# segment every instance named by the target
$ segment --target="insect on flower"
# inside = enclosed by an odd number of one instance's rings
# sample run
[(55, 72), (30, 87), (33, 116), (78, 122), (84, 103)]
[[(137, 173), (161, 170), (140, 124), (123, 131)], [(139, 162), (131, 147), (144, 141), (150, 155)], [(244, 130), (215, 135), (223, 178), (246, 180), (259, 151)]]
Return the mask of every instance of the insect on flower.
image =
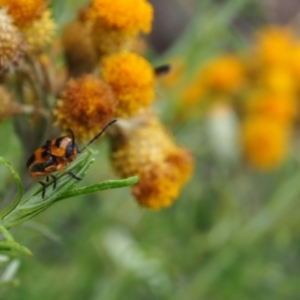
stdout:
[(106, 125), (102, 130), (81, 149), (79, 150), (75, 142), (75, 138), (73, 133), (71, 129), (68, 129), (72, 137), (64, 136), (60, 137), (51, 141), (47, 140), (45, 144), (39, 148), (32, 154), (28, 160), (26, 165), (28, 169), (33, 180), (38, 181), (42, 186), (42, 198), (44, 198), (46, 190), (47, 185), (44, 181), (39, 181), (39, 178), (46, 176), (46, 182), (48, 181), (50, 176), (53, 180), (53, 189), (55, 189), (57, 185), (57, 177), (51, 173), (58, 171), (68, 174), (72, 177), (77, 180), (81, 180), (82, 179), (73, 173), (74, 172), (64, 170), (67, 164), (75, 160), (78, 154), (82, 152), (93, 142), (101, 136), (108, 127), (118, 120), (113, 120)]

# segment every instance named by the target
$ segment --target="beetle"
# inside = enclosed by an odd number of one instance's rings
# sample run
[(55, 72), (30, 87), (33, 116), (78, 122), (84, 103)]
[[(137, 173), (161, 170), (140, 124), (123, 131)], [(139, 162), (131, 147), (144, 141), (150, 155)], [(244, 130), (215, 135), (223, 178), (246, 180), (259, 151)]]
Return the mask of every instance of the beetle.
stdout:
[(66, 174), (68, 174), (78, 181), (82, 179), (70, 171), (65, 171), (64, 169), (67, 165), (69, 163), (75, 160), (78, 154), (82, 152), (92, 143), (102, 135), (107, 128), (118, 120), (112, 120), (81, 149), (79, 150), (75, 142), (74, 132), (70, 129), (67, 130), (71, 133), (71, 137), (65, 136), (60, 137), (55, 139), (51, 141), (47, 140), (45, 144), (38, 148), (29, 158), (27, 162), (26, 166), (30, 173), (30, 177), (42, 185), (42, 198), (44, 198), (46, 190), (47, 184), (39, 179), (41, 177), (46, 177), (46, 183), (50, 177), (53, 179), (53, 189), (55, 189), (57, 185), (57, 177), (51, 173), (58, 171), (62, 171)]

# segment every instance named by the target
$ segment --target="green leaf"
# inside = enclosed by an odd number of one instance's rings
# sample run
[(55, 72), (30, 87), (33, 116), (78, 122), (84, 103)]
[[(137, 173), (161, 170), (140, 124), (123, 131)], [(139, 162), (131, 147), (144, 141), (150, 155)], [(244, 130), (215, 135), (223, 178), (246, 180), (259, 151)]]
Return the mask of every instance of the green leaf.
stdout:
[(0, 212), (0, 219), (1, 219), (11, 212), (11, 211), (15, 209), (15, 208), (19, 203), (23, 195), (24, 189), (23, 191), (23, 186), (20, 178), (18, 174), (13, 168), (11, 165), (5, 158), (1, 157), (0, 158), (0, 163), (1, 163), (6, 166), (12, 175), (16, 183), (17, 187), (17, 193), (14, 199), (10, 205), (6, 208)]
[(61, 196), (56, 199), (56, 201), (60, 201), (66, 199), (66, 198), (75, 197), (81, 195), (93, 193), (104, 190), (118, 188), (130, 186), (138, 182), (139, 179), (138, 176), (134, 176), (126, 179), (118, 180), (110, 180), (98, 183), (84, 187), (65, 192)]
[[(64, 173), (60, 173), (57, 177), (58, 179), (57, 183), (57, 187), (54, 191), (52, 187), (53, 182), (50, 181), (47, 186), (46, 193), (44, 198), (42, 198), (41, 187), (35, 192), (31, 195), (24, 195), (19, 204), (11, 211), (2, 218), (2, 225), (7, 228), (15, 227), (28, 220), (32, 218), (46, 209), (55, 203), (57, 198), (62, 194), (67, 191), (73, 188), (79, 181)], [(87, 171), (94, 160), (92, 157), (92, 153), (89, 149), (79, 156), (77, 160), (73, 162), (67, 170), (70, 170), (83, 179)]]
[(27, 248), (23, 246), (22, 246), (16, 242), (8, 241), (0, 241), (0, 252), (18, 252), (23, 253), (28, 255), (32, 255), (32, 252)]
[[(67, 174), (61, 173), (57, 177), (57, 187), (54, 191), (52, 187), (53, 182), (48, 182), (46, 190), (45, 197), (42, 199), (42, 189), (40, 188), (31, 195), (25, 195), (22, 199), (18, 199), (17, 205), (13, 205), (13, 209), (8, 210), (1, 220), (1, 224), (7, 229), (15, 227), (27, 221), (59, 201), (69, 198), (81, 195), (93, 193), (108, 189), (124, 187), (135, 184), (138, 180), (138, 176), (131, 177), (127, 179), (117, 180), (111, 180), (91, 185), (77, 189), (73, 189), (74, 187), (79, 181)], [(83, 179), (87, 171), (94, 160), (92, 157), (93, 152), (91, 150), (87, 150), (74, 161), (67, 170), (72, 172)], [(23, 192), (22, 189), (20, 194), (21, 196)]]

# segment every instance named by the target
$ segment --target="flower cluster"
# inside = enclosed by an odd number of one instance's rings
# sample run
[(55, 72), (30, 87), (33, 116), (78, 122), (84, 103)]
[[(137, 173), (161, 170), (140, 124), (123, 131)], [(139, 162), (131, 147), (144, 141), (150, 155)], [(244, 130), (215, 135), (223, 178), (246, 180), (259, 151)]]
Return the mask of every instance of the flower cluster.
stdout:
[(235, 111), (240, 121), (240, 142), (243, 158), (250, 166), (262, 171), (272, 170), (283, 163), (288, 153), (292, 128), (299, 116), (298, 114), (300, 82), (300, 42), (289, 29), (280, 27), (267, 27), (258, 32), (252, 49), (246, 53), (238, 54), (239, 53), (223, 54), (213, 59), (198, 69), (189, 84), (184, 86), (181, 98), (184, 106), (193, 107), (193, 114), (198, 107), (199, 114), (210, 108), (212, 104), (221, 101)]
[(140, 180), (137, 184), (133, 186), (133, 194), (141, 205), (155, 209), (170, 206), (177, 197), (181, 188), (189, 178), (192, 171), (193, 165), (191, 156), (187, 150), (176, 146), (170, 135), (152, 112), (145, 115), (140, 115), (131, 120), (123, 120), (116, 125), (115, 129), (111, 132), (112, 140), (112, 163), (119, 176), (124, 177), (139, 175)]
[(133, 51), (133, 46), (139, 37), (139, 33), (150, 33), (153, 14), (153, 7), (145, 0), (120, 0), (112, 2), (107, 0), (93, 0), (90, 6), (84, 8), (79, 12), (76, 20), (65, 27), (62, 42), (67, 63), (69, 76), (76, 79), (69, 79), (61, 93), (53, 111), (56, 120), (56, 124), (62, 128), (72, 128), (78, 140), (86, 140), (96, 134), (99, 130), (108, 120), (117, 117), (119, 121), (108, 131), (112, 146), (112, 164), (118, 175), (123, 178), (139, 174), (140, 181), (132, 189), (133, 194), (142, 206), (157, 209), (171, 205), (178, 196), (181, 189), (191, 175), (193, 163), (191, 156), (188, 151), (177, 146), (159, 121), (157, 116), (152, 112), (151, 105), (155, 99), (155, 88), (156, 78), (154, 69), (146, 59)]
[[(45, 71), (40, 64), (42, 56), (45, 47), (53, 38), (56, 25), (51, 18), (51, 11), (47, 7), (48, 2), (44, 0), (32, 0), (28, 1), (20, 0), (0, 0), (0, 73), (3, 86), (0, 87), (1, 100), (0, 115), (0, 119), (3, 120), (12, 116), (23, 114), (35, 115), (37, 121), (37, 115), (41, 115), (45, 112), (38, 102), (40, 95), (47, 94), (49, 84), (47, 76), (39, 76)], [(15, 73), (16, 77), (12, 78)], [(12, 91), (12, 87), (16, 88)]]
[(0, 50), (1, 55), (0, 72), (4, 73), (12, 69), (19, 64), (26, 53), (40, 50), (51, 41), (54, 35), (55, 28), (55, 24), (51, 17), (51, 12), (47, 8), (47, 2), (43, 0), (32, 0), (28, 1), (22, 0), (0, 0)]
[[(152, 5), (146, 0), (93, 0), (86, 6), (80, 9), (75, 20), (66, 25), (62, 33), (61, 43), (55, 43), (49, 48), (45, 47), (52, 39), (56, 25), (51, 18), (51, 11), (46, 0), (0, 0), (0, 72), (8, 85), (0, 89), (2, 100), (0, 111), (0, 121), (13, 116), (17, 118), (16, 126), (27, 155), (40, 146), (46, 137), (55, 135), (53, 125), (64, 131), (71, 129), (78, 142), (85, 142), (91, 140), (114, 118), (118, 118), (118, 122), (105, 131), (110, 138), (112, 146), (111, 158), (115, 171), (123, 178), (139, 174), (140, 180), (132, 189), (133, 194), (142, 206), (157, 209), (171, 205), (178, 196), (181, 189), (191, 175), (193, 164), (191, 156), (186, 149), (178, 147), (159, 121), (158, 117), (152, 110), (151, 106), (155, 99), (156, 79), (157, 72), (143, 56), (135, 51), (142, 35), (151, 32), (153, 13)], [(66, 64), (59, 63), (56, 57), (64, 54)], [(18, 86), (11, 94), (5, 88), (10, 86)]]

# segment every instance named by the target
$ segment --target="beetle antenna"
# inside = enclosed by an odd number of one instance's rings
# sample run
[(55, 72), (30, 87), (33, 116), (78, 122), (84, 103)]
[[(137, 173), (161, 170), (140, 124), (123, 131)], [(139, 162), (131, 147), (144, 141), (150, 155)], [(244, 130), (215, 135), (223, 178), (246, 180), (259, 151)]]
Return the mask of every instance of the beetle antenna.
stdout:
[(87, 147), (88, 146), (101, 136), (106, 130), (107, 128), (117, 121), (118, 120), (114, 120), (110, 121), (106, 126), (105, 124), (104, 128), (91, 140), (80, 150), (78, 150), (78, 153), (80, 153), (86, 149)]

